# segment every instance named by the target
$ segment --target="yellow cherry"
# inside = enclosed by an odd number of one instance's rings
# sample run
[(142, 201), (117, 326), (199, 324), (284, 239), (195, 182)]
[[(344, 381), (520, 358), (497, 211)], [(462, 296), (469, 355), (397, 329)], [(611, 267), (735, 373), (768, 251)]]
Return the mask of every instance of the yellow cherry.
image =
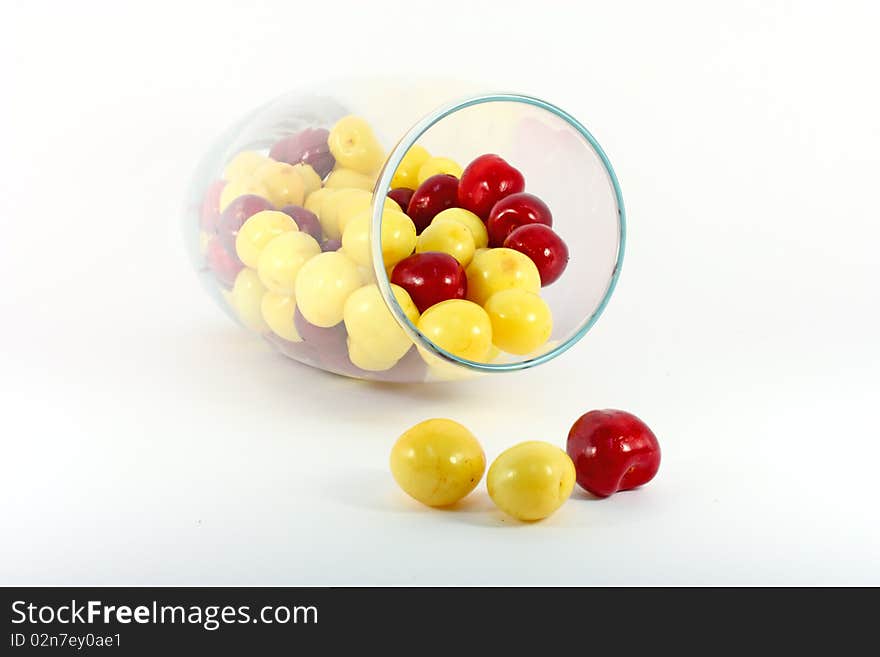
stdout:
[(339, 120), (331, 129), (328, 138), (328, 146), (340, 168), (347, 168), (365, 174), (375, 173), (383, 164), (385, 155), (382, 148), (368, 123), (362, 118), (355, 116), (348, 116)]
[(334, 204), (335, 216), (340, 236), (344, 231), (345, 225), (354, 213), (365, 207), (369, 207), (372, 196), (371, 192), (357, 188), (349, 188), (347, 189), (340, 189), (336, 194), (341, 198)]
[(296, 307), (294, 297), (269, 291), (264, 294), (261, 304), (261, 311), (263, 318), (271, 330), (280, 337), (291, 342), (298, 342), (303, 341), (295, 326), (294, 317)]
[(331, 327), (342, 321), (345, 302), (350, 294), (363, 284), (356, 264), (342, 252), (331, 251), (319, 254), (307, 261), (300, 269), (296, 279), (295, 292), (296, 303), (303, 317), (310, 323), (320, 327)]
[(485, 310), (476, 304), (466, 300), (453, 299), (434, 304), (420, 316), (417, 327), (434, 344), (457, 357), (476, 362), (485, 362), (492, 345), (492, 332), (491, 323)]
[(248, 177), (238, 178), (228, 182), (221, 191), (218, 208), (222, 213), (237, 197), (253, 194), (268, 199), (269, 192), (264, 185)]
[(324, 184), (326, 188), (336, 189), (351, 188), (361, 189), (367, 191), (372, 191), (375, 184), (375, 178), (371, 176), (350, 169), (340, 168), (332, 171), (326, 179)]
[[(361, 367), (373, 371), (389, 369), (404, 356), (412, 345), (412, 341), (397, 322), (384, 300), (376, 284), (370, 284), (362, 287), (351, 294), (345, 302), (344, 311), (345, 326), (352, 343), (356, 345), (361, 356), (360, 361), (384, 365), (381, 367)], [(395, 285), (390, 286), (397, 301), (410, 321), (415, 325), (419, 317), (418, 311), (405, 289)]]
[(246, 178), (250, 178), (256, 170), (271, 159), (255, 151), (244, 151), (237, 154), (226, 166), (223, 173), (223, 178), (229, 182)]
[(492, 326), (493, 343), (505, 352), (520, 355), (530, 354), (546, 343), (552, 332), (553, 323), (551, 310), (545, 301), (535, 293), (520, 289), (508, 289), (493, 294), (487, 301), (484, 308), (489, 316)]
[(391, 184), (391, 189), (402, 188), (417, 189), (419, 185), (418, 176), (419, 169), (430, 157), (429, 153), (424, 147), (417, 145), (413, 145), (405, 154), (392, 179)]
[[(382, 218), (382, 228), (381, 232), (383, 260), (386, 267), (390, 267), (413, 253), (417, 240), (415, 225), (410, 218), (399, 210), (385, 209)], [(370, 239), (372, 212), (368, 209), (362, 211), (349, 220), (342, 238), (342, 248), (354, 261), (363, 266), (370, 267), (372, 261)]]
[(348, 201), (357, 198), (363, 194), (369, 195), (369, 192), (359, 189), (351, 188), (337, 189), (323, 201), (321, 208), (322, 213), (319, 219), (323, 227), (325, 224), (332, 232), (328, 234), (325, 229), (325, 235), (332, 236), (332, 239), (339, 239), (342, 234), (339, 221), (339, 210)]
[(568, 455), (558, 447), (542, 441), (527, 441), (511, 447), (496, 458), (489, 469), (487, 477), (487, 488), (492, 501), (504, 512), (522, 521), (533, 521), (545, 518), (555, 512), (570, 496), (575, 482), (575, 467)]
[(417, 180), (419, 186), (432, 176), (440, 174), (450, 174), (459, 179), (462, 174), (462, 167), (457, 163), (449, 158), (439, 157), (431, 157), (422, 164), (418, 171)]
[(321, 188), (312, 193), (306, 198), (304, 207), (313, 213), (317, 216), (321, 225), (322, 231), (326, 239), (338, 239), (342, 236), (338, 231), (337, 223), (334, 216), (333, 224), (324, 218), (325, 214), (325, 206), (329, 208), (332, 207), (332, 200), (337, 192), (337, 190), (328, 188)]
[(255, 271), (246, 267), (240, 271), (236, 277), (229, 299), (234, 310), (239, 319), (247, 328), (260, 333), (268, 332), (269, 328), (262, 316), (261, 303), (266, 290)]
[(325, 199), (330, 195), (334, 194), (336, 190), (324, 188), (320, 188), (305, 196), (303, 207), (317, 215), (320, 215), (322, 205)]
[[(373, 194), (367, 192), (363, 192), (364, 195), (346, 198), (339, 206), (338, 213), (338, 223), (340, 232), (344, 233), (347, 223), (355, 216), (365, 210), (371, 209), (372, 205)], [(392, 199), (385, 197), (384, 204), (384, 208), (390, 210), (401, 211), (399, 206)]]
[(537, 267), (529, 257), (517, 251), (506, 248), (492, 248), (475, 255), (466, 270), (468, 283), (467, 288), (467, 298), (481, 305), (485, 304), (489, 297), (500, 291), (514, 288), (526, 290), (538, 294), (541, 286), (540, 276)]
[(416, 253), (439, 252), (450, 254), (464, 267), (469, 266), (475, 251), (475, 246), (472, 232), (462, 224), (450, 221), (430, 224), (419, 236), (416, 247)]
[(472, 492), (482, 478), (486, 465), (485, 455), (477, 439), (467, 428), (449, 419), (429, 419), (412, 427), (400, 436), (391, 451), (390, 468), (395, 481), (409, 496), (426, 505), (434, 507), (443, 507), (456, 503)]
[(288, 215), (279, 211), (265, 210), (256, 213), (247, 219), (238, 231), (235, 244), (236, 252), (240, 260), (247, 266), (253, 268), (257, 268), (260, 254), (267, 244), (275, 238), (285, 232), (298, 231), (298, 227), (294, 220)]
[(302, 163), (293, 165), (293, 168), (301, 178), (304, 188), (304, 197), (308, 197), (312, 193), (316, 191), (322, 187), (322, 179), (309, 164)]
[(303, 180), (297, 170), (290, 164), (270, 160), (257, 168), (252, 175), (252, 180), (264, 186), (267, 193), (266, 199), (279, 208), (289, 205), (302, 205), (304, 198), (304, 185)]
[(271, 291), (283, 295), (294, 295), (297, 276), (301, 268), (307, 261), (321, 253), (321, 248), (317, 241), (309, 234), (297, 231), (285, 233), (274, 238), (264, 247), (259, 257), (257, 270), (260, 278), (264, 285)]
[(431, 223), (440, 223), (448, 221), (454, 222), (463, 225), (469, 229), (472, 235), (476, 250), (485, 249), (488, 245), (488, 233), (485, 225), (481, 219), (475, 214), (467, 210), (460, 208), (447, 208), (436, 215)]
[(349, 337), (347, 340), (347, 348), (350, 361), (357, 367), (363, 370), (374, 372), (381, 372), (386, 371), (394, 367), (397, 363), (399, 359), (392, 359), (384, 358), (371, 352), (362, 344), (354, 341)]

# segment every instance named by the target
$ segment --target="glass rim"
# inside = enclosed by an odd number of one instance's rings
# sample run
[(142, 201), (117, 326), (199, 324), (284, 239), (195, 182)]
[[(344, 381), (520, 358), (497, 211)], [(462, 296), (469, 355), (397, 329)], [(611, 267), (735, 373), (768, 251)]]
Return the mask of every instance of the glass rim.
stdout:
[[(606, 154), (587, 128), (566, 111), (553, 104), (535, 97), (514, 93), (492, 93), (470, 96), (442, 106), (413, 125), (392, 150), (381, 171), (373, 191), (370, 242), (373, 268), (381, 296), (397, 322), (417, 347), (421, 347), (445, 361), (479, 372), (508, 372), (526, 369), (551, 361), (575, 345), (594, 325), (605, 309), (616, 287), (622, 266), (626, 240), (626, 224), (622, 193), (614, 170)], [(548, 351), (530, 359), (508, 363), (483, 363), (458, 357), (436, 345), (410, 321), (393, 294), (390, 279), (384, 265), (381, 243), (382, 216), (386, 194), (394, 174), (406, 153), (432, 127), (455, 112), (474, 106), (493, 102), (510, 102), (521, 103), (542, 109), (563, 120), (577, 131), (593, 149), (602, 163), (613, 189), (618, 211), (618, 244), (615, 264), (601, 300), (594, 310), (566, 340)]]

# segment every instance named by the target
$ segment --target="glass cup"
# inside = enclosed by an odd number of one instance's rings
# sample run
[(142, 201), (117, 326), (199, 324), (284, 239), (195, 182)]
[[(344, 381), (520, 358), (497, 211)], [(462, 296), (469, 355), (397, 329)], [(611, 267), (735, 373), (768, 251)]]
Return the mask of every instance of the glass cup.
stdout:
[[(624, 254), (625, 218), (620, 188), (609, 160), (588, 130), (568, 112), (544, 100), (515, 93), (486, 93), (462, 82), (358, 80), (287, 94), (254, 111), (220, 139), (197, 167), (185, 216), (185, 235), (192, 260), (207, 290), (230, 316), (290, 358), (337, 374), (380, 381), (411, 382), (454, 380), (480, 373), (508, 372), (544, 364), (572, 347), (594, 325), (613, 293)], [(545, 210), (552, 214), (552, 227), (519, 231), (504, 241), (508, 229), (531, 223), (551, 223)], [(501, 156), (487, 167), (468, 164), (488, 154)], [(558, 271), (567, 246), (568, 261), (558, 279), (546, 284)], [(408, 193), (391, 190), (411, 189), (420, 203), (407, 203)], [(426, 270), (443, 279), (445, 286), (434, 285)]]

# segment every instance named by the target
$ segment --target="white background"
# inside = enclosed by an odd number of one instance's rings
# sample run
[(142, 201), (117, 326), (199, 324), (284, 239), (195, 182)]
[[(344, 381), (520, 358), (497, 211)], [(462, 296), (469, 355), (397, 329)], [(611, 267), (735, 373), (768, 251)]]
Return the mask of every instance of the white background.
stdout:
[[(581, 584), (824, 583), (880, 584), (880, 524), (878, 518), (880, 327), (880, 163), (877, 2), (826, 2), (333, 2), (6, 3), (0, 8), (0, 421), (0, 584)], [(631, 239), (618, 291), (596, 328), (566, 356), (533, 371), (458, 384), (414, 387), (368, 385), (300, 367), (275, 355), (228, 320), (201, 290), (181, 247), (180, 210), (194, 162), (221, 131), (251, 109), (285, 90), (334, 76), (376, 73), (465, 74), (547, 98), (572, 111), (596, 134), (617, 169), (627, 206)], [(456, 512), (423, 509), (397, 491), (385, 464), (392, 442), (406, 427), (429, 416), (454, 416), (481, 437), (489, 459), (517, 441), (536, 438), (563, 444), (569, 426), (583, 411), (605, 407), (627, 408), (651, 424), (664, 446), (662, 470), (649, 487), (597, 502), (577, 493), (556, 516), (533, 526), (509, 521), (493, 510), (483, 486)]]

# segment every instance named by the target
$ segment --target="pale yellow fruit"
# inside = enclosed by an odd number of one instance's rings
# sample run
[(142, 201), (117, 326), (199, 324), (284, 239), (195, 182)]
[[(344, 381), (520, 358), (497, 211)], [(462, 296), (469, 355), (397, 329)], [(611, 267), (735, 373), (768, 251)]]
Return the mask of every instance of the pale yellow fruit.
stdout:
[[(415, 225), (410, 218), (400, 211), (386, 209), (383, 213), (381, 234), (383, 259), (385, 267), (390, 267), (413, 253), (417, 240)], [(371, 226), (371, 210), (364, 210), (353, 217), (347, 224), (342, 239), (343, 250), (356, 262), (363, 266), (372, 266), (370, 238)]]
[[(371, 209), (373, 196), (371, 193), (363, 192), (364, 195), (346, 198), (344, 202), (340, 204), (337, 215), (340, 233), (344, 233), (346, 225), (351, 219), (362, 211)], [(400, 207), (392, 199), (385, 197), (384, 206), (385, 210), (391, 210), (400, 211)]]
[(263, 249), (258, 262), (258, 273), (262, 282), (270, 291), (283, 295), (292, 295), (295, 291), (295, 285), (298, 274), (302, 267), (307, 261), (321, 253), (321, 248), (317, 241), (310, 235), (304, 232), (289, 232), (281, 235), (270, 241)]
[(389, 370), (395, 366), (399, 359), (393, 358), (383, 358), (381, 354), (377, 354), (371, 351), (362, 344), (354, 341), (349, 337), (347, 340), (347, 346), (349, 358), (354, 365), (363, 370), (374, 372), (381, 372)]
[(312, 193), (316, 191), (322, 187), (322, 180), (320, 177), (310, 165), (302, 163), (293, 165), (293, 168), (300, 177), (303, 183), (304, 191), (304, 197), (308, 197)]
[(304, 318), (309, 322), (320, 327), (331, 327), (343, 320), (345, 302), (351, 293), (363, 284), (356, 264), (341, 251), (321, 253), (307, 261), (300, 269), (295, 284), (295, 296), (297, 305)]
[(435, 175), (446, 174), (452, 175), (457, 178), (460, 178), (462, 174), (462, 167), (457, 163), (449, 158), (441, 157), (431, 157), (423, 163), (418, 172), (417, 179), (419, 186), (429, 178)]
[(261, 309), (262, 299), (267, 290), (254, 270), (246, 268), (240, 271), (236, 277), (229, 299), (234, 311), (242, 323), (251, 330), (261, 333), (266, 333), (270, 329), (263, 318)]
[(235, 244), (236, 252), (242, 263), (251, 268), (257, 268), (260, 254), (266, 245), (276, 237), (286, 232), (298, 232), (298, 226), (290, 216), (282, 212), (271, 210), (265, 210), (256, 213), (249, 217), (238, 231)]
[(347, 201), (357, 198), (364, 194), (369, 196), (369, 192), (359, 189), (353, 188), (337, 189), (333, 194), (327, 197), (324, 201), (321, 208), (322, 214), (320, 218), (322, 226), (325, 224), (333, 229), (332, 234), (334, 239), (338, 239), (343, 234), (340, 228), (339, 215), (339, 210), (344, 206)]
[(463, 267), (467, 267), (472, 260), (475, 250), (475, 246), (472, 232), (462, 224), (451, 221), (430, 224), (418, 237), (416, 248), (416, 253), (435, 252), (442, 252), (453, 256)]
[(576, 476), (575, 468), (570, 457), (561, 449), (546, 442), (528, 441), (511, 447), (496, 458), (489, 469), (487, 477), (487, 486), (489, 495), (495, 504), (504, 512), (522, 521), (533, 521), (545, 518), (555, 512), (571, 496)]
[[(388, 369), (404, 356), (412, 345), (412, 341), (397, 322), (384, 300), (376, 284), (369, 284), (358, 289), (349, 296), (344, 305), (344, 320), (347, 332), (352, 342), (357, 345), (362, 361), (368, 361), (378, 365), (362, 368), (374, 371)], [(415, 325), (418, 321), (419, 313), (406, 291), (397, 285), (392, 285), (391, 289), (397, 301), (410, 321)]]
[(473, 491), (482, 478), (486, 465), (485, 455), (478, 441), (470, 431), (460, 424), (448, 419), (429, 419), (412, 427), (399, 437), (392, 449), (390, 459), (390, 469), (395, 480), (406, 493), (423, 504), (434, 507), (445, 507), (459, 501)]
[(242, 151), (235, 156), (226, 166), (223, 173), (223, 178), (229, 182), (243, 179), (250, 178), (257, 169), (271, 159), (255, 151)]
[(527, 256), (517, 251), (506, 248), (492, 248), (475, 254), (466, 271), (468, 281), (467, 288), (467, 298), (482, 306), (495, 293), (503, 290), (515, 288), (539, 293), (541, 286), (540, 275), (533, 261)]
[(372, 191), (376, 181), (373, 176), (364, 174), (350, 169), (340, 168), (332, 171), (324, 182), (325, 188), (335, 189), (352, 188), (361, 189), (367, 191)]
[(332, 223), (325, 219), (325, 206), (330, 207), (337, 190), (331, 189), (325, 187), (315, 191), (307, 197), (304, 207), (318, 217), (322, 230), (323, 234), (326, 239), (338, 239), (342, 236), (338, 231), (337, 223), (334, 216)]
[(418, 328), (427, 338), (437, 346), (457, 357), (476, 362), (485, 362), (492, 346), (492, 329), (490, 320), (485, 310), (476, 304), (466, 300), (452, 299), (433, 305), (422, 314), (418, 322)]
[(467, 210), (460, 208), (447, 208), (436, 215), (430, 224), (440, 223), (449, 221), (461, 224), (470, 230), (474, 241), (475, 249), (478, 250), (487, 248), (488, 244), (488, 233), (485, 225), (481, 219), (475, 214)]
[(296, 328), (294, 318), (296, 307), (294, 297), (269, 291), (264, 294), (261, 304), (261, 311), (263, 318), (273, 333), (290, 342), (301, 342), (302, 338)]
[(424, 147), (417, 145), (413, 145), (405, 154), (392, 179), (391, 184), (391, 189), (402, 188), (417, 189), (419, 184), (418, 179), (418, 173), (420, 168), (430, 157), (429, 153)]
[(266, 187), (259, 182), (249, 177), (243, 177), (228, 182), (221, 191), (218, 208), (222, 213), (235, 199), (241, 196), (254, 194), (268, 200), (269, 193)]
[(354, 116), (348, 116), (341, 119), (331, 128), (328, 138), (328, 146), (340, 167), (349, 169), (365, 174), (371, 174), (377, 171), (383, 164), (385, 155), (382, 148), (368, 123), (360, 117)]
[(304, 200), (304, 185), (303, 180), (297, 170), (290, 164), (270, 160), (257, 168), (252, 175), (252, 180), (264, 186), (267, 194), (266, 198), (274, 205), (279, 208), (289, 205), (302, 205)]
[(553, 323), (551, 310), (545, 301), (537, 294), (521, 289), (508, 289), (493, 294), (487, 301), (484, 308), (489, 316), (492, 325), (493, 343), (502, 350), (511, 354), (526, 355), (534, 352), (547, 342), (552, 332)]

